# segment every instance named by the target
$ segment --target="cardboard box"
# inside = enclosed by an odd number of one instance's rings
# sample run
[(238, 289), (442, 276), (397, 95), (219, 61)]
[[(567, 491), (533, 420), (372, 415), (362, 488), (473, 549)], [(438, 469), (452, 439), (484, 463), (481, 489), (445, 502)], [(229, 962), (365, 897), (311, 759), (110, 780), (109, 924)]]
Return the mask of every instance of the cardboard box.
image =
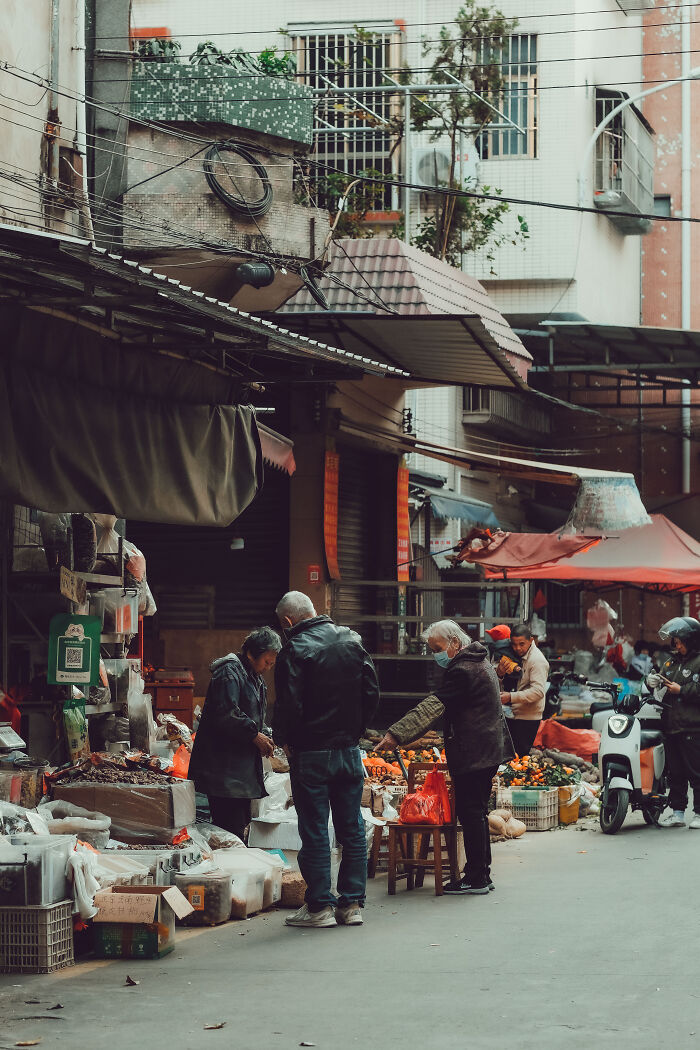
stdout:
[(175, 948), (175, 917), (182, 919), (193, 912), (193, 908), (177, 887), (148, 887), (116, 886), (108, 890), (97, 894), (94, 901), (98, 911), (94, 919), (94, 945), (96, 955), (101, 958), (118, 958), (141, 959), (160, 958)]
[[(284, 815), (289, 818), (281, 821), (275, 817), (259, 817), (251, 820), (248, 836), (248, 846), (269, 850), (274, 849), (297, 851), (301, 849), (301, 840), (299, 836), (296, 811), (292, 808)], [(332, 821), (329, 821), (329, 840), (331, 848), (335, 848), (337, 844)]]
[(112, 821), (111, 832), (112, 838), (127, 842), (139, 842), (170, 843), (175, 834), (183, 828), (195, 823), (195, 793), (193, 781), (180, 780), (170, 784), (137, 785), (90, 783), (57, 783), (53, 789), (54, 799), (63, 799), (90, 810), (106, 814)]

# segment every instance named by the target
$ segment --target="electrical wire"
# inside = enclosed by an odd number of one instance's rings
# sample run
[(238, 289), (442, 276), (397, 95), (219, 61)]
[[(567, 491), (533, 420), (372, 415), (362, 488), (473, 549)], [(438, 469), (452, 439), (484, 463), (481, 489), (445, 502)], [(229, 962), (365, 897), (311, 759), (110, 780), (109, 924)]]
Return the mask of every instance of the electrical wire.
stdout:
[[(239, 37), (262, 36), (286, 36), (294, 34), (287, 31), (283, 34), (273, 29), (239, 30), (205, 33), (207, 39), (225, 36)], [(435, 21), (426, 21), (410, 22), (394, 20), (393, 24), (397, 28), (390, 31), (408, 28), (426, 28), (432, 26), (458, 25), (456, 20), (443, 19)], [(518, 14), (517, 19), (518, 26), (522, 21), (529, 19), (546, 20), (573, 16), (572, 11), (562, 11), (560, 7), (557, 11), (546, 13)], [(331, 22), (323, 24), (324, 35), (335, 31), (352, 30), (357, 27), (346, 19), (335, 23)], [(576, 10), (575, 15), (581, 17), (597, 14), (609, 15), (618, 13), (605, 9), (597, 8), (585, 11)], [(183, 39), (196, 37), (201, 39), (202, 31), (195, 33), (179, 33), (175, 36), (155, 36), (148, 39)], [(626, 7), (625, 14), (647, 15), (651, 12), (645, 3), (637, 7)], [(96, 40), (124, 40), (126, 33), (111, 35), (99, 35)], [(697, 7), (695, 2), (674, 3), (673, 12), (680, 9)], [(390, 20), (388, 19), (375, 29), (377, 34), (390, 28)], [(470, 20), (477, 24), (483, 21), (492, 21), (492, 14), (482, 18), (476, 17)], [(141, 31), (146, 27), (132, 26), (131, 31)], [(620, 26), (624, 29), (638, 28), (634, 26)], [(372, 34), (372, 27), (363, 31)], [(299, 36), (310, 35), (300, 31)]]

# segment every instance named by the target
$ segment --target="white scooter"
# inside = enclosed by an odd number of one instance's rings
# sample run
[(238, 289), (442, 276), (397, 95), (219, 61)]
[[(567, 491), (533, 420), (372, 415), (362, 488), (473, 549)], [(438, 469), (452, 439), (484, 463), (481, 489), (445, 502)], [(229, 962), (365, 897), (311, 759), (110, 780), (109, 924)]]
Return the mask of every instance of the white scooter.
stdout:
[[(656, 825), (667, 804), (664, 737), (660, 730), (661, 702), (648, 693), (643, 696), (630, 695), (620, 698), (614, 695), (611, 710), (604, 704), (592, 705), (593, 728), (602, 733), (598, 757), (598, 767), (602, 782), (600, 817), (600, 825), (603, 833), (614, 834), (622, 827), (628, 808), (641, 811), (647, 824)], [(652, 790), (642, 791), (641, 751), (652, 748)], [(590, 683), (592, 688), (601, 688)]]

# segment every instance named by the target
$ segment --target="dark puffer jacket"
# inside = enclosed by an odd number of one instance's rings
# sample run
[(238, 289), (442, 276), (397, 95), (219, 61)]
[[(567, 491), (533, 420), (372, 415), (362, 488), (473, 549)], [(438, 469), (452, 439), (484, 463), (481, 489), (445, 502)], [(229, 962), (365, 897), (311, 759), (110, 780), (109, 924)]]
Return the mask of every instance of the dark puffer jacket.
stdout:
[(700, 653), (690, 653), (685, 656), (675, 653), (665, 661), (660, 670), (662, 675), (672, 681), (681, 685), (681, 693), (676, 696), (667, 691), (662, 716), (662, 728), (666, 733), (689, 732), (700, 733)]
[(454, 775), (496, 766), (513, 756), (512, 746), (504, 718), (497, 675), (488, 658), (488, 651), (480, 642), (472, 642), (458, 653), (447, 667), (441, 686), (430, 696), (390, 728), (389, 732), (403, 744), (417, 739), (444, 715), (444, 728), (447, 764)]
[(211, 663), (212, 675), (190, 761), (189, 778), (195, 781), (196, 790), (215, 797), (253, 799), (266, 797), (263, 778), (262, 757), (253, 740), (263, 729), (266, 711), (266, 686), (264, 680), (243, 662), (248, 660), (232, 653)]
[(303, 751), (335, 749), (356, 746), (375, 713), (379, 698), (379, 689), (375, 670), (358, 634), (346, 627), (336, 625), (328, 616), (320, 615), (300, 622), (287, 633), (287, 642), (277, 659), (275, 671), (276, 698), (273, 715), (274, 740), (277, 745)]

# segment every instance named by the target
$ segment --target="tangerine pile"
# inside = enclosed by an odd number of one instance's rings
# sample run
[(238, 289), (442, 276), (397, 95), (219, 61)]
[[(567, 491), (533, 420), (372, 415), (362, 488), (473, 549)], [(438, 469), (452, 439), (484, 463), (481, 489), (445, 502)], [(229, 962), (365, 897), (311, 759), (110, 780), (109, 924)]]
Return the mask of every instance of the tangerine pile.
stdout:
[(575, 782), (578, 778), (578, 772), (571, 767), (561, 765), (550, 759), (540, 759), (526, 755), (521, 758), (517, 757), (507, 765), (501, 774), (504, 786), (515, 787), (523, 786), (536, 787), (558, 786)]

